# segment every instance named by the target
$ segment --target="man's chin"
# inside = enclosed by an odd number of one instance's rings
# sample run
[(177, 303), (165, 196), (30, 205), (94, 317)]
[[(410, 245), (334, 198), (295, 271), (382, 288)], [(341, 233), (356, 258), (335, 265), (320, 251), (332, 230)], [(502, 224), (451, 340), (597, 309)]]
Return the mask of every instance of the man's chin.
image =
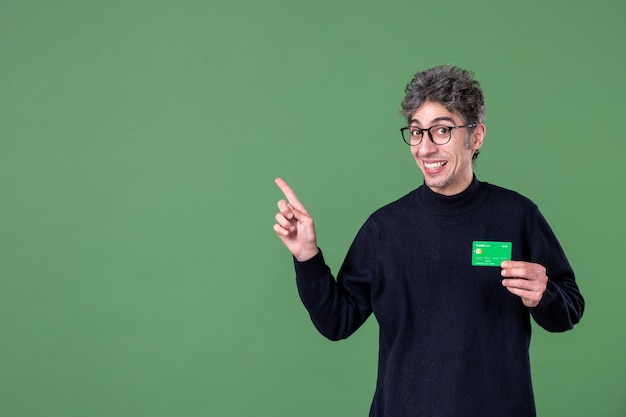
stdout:
[(445, 178), (438, 178), (428, 175), (424, 175), (426, 185), (430, 188), (433, 189), (437, 189), (442, 190), (448, 187), (450, 182), (449, 183), (449, 179)]

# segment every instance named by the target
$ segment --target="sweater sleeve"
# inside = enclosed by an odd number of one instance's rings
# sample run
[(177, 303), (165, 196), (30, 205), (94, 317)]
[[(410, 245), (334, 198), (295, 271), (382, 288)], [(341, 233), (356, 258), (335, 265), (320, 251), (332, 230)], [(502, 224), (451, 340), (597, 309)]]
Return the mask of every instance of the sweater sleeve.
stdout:
[(331, 340), (345, 339), (355, 332), (367, 319), (372, 312), (371, 301), (371, 282), (376, 274), (376, 261), (377, 257), (373, 256), (376, 244), (365, 225), (355, 239), (335, 280), (328, 265), (326, 264), (321, 250), (316, 256), (306, 262), (299, 262), (294, 259), (296, 275), (296, 280), (300, 297), (310, 316), (313, 323), (320, 333)]
[(537, 208), (535, 213), (533, 229), (535, 230), (531, 244), (532, 261), (545, 266), (548, 279), (547, 288), (540, 303), (535, 307), (530, 309), (531, 314), (536, 322), (543, 328), (551, 332), (560, 332), (569, 330), (580, 321), (584, 310), (585, 302), (576, 282), (574, 272), (568, 261), (562, 248), (551, 228)]

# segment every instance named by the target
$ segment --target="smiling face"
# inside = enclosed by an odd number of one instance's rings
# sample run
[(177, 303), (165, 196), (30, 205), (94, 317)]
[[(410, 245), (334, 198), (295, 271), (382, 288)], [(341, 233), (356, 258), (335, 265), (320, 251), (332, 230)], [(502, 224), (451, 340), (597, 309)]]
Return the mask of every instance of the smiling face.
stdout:
[[(410, 147), (414, 158), (424, 177), (426, 185), (435, 192), (445, 195), (455, 195), (465, 190), (471, 183), (473, 176), (472, 155), (482, 146), (486, 129), (484, 124), (479, 124), (473, 129), (452, 129), (452, 138), (446, 145), (436, 145), (430, 139), (426, 131), (419, 145)], [(426, 101), (411, 115), (410, 126), (426, 129), (434, 125), (461, 126), (465, 124), (459, 115), (448, 110), (442, 104)]]

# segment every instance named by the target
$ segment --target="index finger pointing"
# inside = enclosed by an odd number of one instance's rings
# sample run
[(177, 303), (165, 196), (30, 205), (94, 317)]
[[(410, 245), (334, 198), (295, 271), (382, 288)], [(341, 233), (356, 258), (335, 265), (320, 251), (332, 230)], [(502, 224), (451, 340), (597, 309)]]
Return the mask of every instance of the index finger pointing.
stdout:
[(298, 210), (307, 212), (302, 204), (297, 197), (295, 193), (287, 183), (281, 178), (276, 178), (275, 181), (276, 185), (278, 186), (285, 196), (290, 204), (294, 206)]

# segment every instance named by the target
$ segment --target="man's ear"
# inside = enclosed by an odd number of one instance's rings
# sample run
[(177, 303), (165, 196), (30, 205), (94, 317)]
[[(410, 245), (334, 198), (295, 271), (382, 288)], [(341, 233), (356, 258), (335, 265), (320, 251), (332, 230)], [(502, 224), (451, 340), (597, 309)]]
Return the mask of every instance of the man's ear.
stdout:
[(472, 133), (471, 146), (472, 151), (476, 151), (482, 147), (486, 133), (486, 126), (480, 122), (474, 129)]

